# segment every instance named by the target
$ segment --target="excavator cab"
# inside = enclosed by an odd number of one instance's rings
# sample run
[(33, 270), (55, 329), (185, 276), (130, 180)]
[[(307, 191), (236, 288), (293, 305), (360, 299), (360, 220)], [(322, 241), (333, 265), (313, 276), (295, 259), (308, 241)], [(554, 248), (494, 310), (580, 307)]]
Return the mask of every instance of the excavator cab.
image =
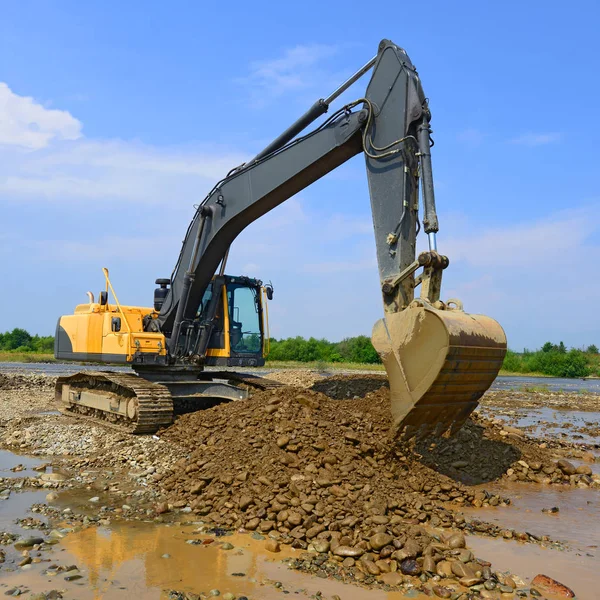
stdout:
[[(224, 283), (207, 287), (196, 318), (201, 322), (205, 319), (212, 320), (212, 331), (207, 351), (205, 364), (209, 366), (263, 366), (268, 349), (268, 332), (267, 289), (271, 290), (272, 298), (272, 287), (263, 287), (262, 281), (242, 276), (224, 276)], [(211, 297), (215, 292), (221, 296), (213, 318), (209, 314)]]

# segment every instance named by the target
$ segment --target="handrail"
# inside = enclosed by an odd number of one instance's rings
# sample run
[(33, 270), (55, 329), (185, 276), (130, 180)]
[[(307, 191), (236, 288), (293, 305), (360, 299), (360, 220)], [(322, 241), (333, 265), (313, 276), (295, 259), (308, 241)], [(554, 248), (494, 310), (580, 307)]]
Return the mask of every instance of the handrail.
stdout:
[(122, 308), (119, 302), (113, 287), (110, 281), (109, 276), (109, 272), (107, 268), (102, 268), (103, 273), (105, 277), (107, 286), (107, 291), (109, 288), (113, 296), (116, 304), (121, 315), (124, 321), (129, 335), (128, 337), (127, 358), (128, 360), (132, 357), (133, 353), (131, 352), (132, 336), (132, 330), (129, 323), (125, 313)]

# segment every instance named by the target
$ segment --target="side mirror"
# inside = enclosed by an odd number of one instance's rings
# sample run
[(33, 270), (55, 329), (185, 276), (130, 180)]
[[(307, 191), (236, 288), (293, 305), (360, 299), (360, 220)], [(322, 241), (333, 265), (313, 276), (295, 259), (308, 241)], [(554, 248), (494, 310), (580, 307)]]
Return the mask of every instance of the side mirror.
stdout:
[(268, 285), (264, 287), (266, 288), (265, 289), (268, 300), (271, 301), (273, 298), (273, 290), (274, 292), (272, 285)]
[(111, 321), (111, 331), (114, 332), (120, 332), (121, 328), (121, 318), (119, 317), (113, 317)]
[(101, 306), (105, 306), (108, 302), (108, 292), (106, 291), (101, 291), (99, 295), (99, 302)]

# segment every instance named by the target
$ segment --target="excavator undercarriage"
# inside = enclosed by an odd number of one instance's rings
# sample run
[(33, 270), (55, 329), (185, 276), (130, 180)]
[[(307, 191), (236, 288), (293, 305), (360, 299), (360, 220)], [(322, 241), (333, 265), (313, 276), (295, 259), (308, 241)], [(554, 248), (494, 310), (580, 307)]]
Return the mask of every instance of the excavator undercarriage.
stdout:
[[(462, 425), (496, 377), (506, 352), (506, 338), (499, 324), (487, 316), (464, 313), (460, 300), (441, 301), (442, 272), (450, 265), (447, 257), (438, 252), (436, 237), (439, 228), (435, 205), (431, 158), (431, 113), (416, 70), (405, 51), (389, 40), (382, 40), (376, 56), (326, 98), (319, 101), (251, 161), (232, 169), (208, 194), (195, 211), (171, 278), (158, 279), (153, 308), (120, 305), (105, 270), (106, 288), (98, 301), (76, 307), (75, 314), (60, 318), (57, 328), (55, 354), (58, 359), (121, 363), (131, 366), (137, 374), (99, 371), (78, 374), (58, 380), (56, 395), (64, 413), (101, 421), (134, 433), (150, 433), (171, 422), (176, 413), (245, 398), (251, 390), (272, 387), (278, 383), (231, 372), (209, 372), (205, 367), (248, 367), (264, 365), (269, 339), (266, 305), (274, 290), (256, 279), (224, 275), (231, 244), (246, 226), (361, 152), (365, 157), (384, 313), (373, 329), (372, 342), (382, 359), (389, 378), (393, 432), (406, 437), (451, 433)], [(372, 68), (373, 73), (363, 97), (340, 108), (311, 132), (298, 137), (310, 124), (328, 111), (330, 103)], [(430, 249), (416, 256), (417, 236), (422, 227)], [(110, 290), (115, 303), (107, 303)]]

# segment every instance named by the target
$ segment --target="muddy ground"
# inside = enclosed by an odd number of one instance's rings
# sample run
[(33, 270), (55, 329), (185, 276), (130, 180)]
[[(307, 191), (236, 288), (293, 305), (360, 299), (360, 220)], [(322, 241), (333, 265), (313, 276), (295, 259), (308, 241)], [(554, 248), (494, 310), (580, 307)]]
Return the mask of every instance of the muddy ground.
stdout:
[[(154, 532), (189, 522), (181, 533), (188, 545), (178, 562), (190, 560), (197, 547), (259, 557), (264, 555), (309, 576), (292, 581), (299, 591), (326, 581), (342, 586), (331, 598), (385, 597), (385, 592), (453, 598), (514, 598), (568, 592), (538, 578), (533, 584), (524, 573), (501, 571), (478, 554), (476, 539), (556, 553), (570, 550), (564, 539), (527, 526), (527, 521), (496, 518), (497, 514), (510, 514), (520, 489), (570, 491), (588, 494), (590, 510), (595, 510), (600, 482), (596, 464), (598, 395), (531, 392), (488, 392), (479, 410), (454, 438), (401, 444), (390, 437), (386, 380), (380, 376), (323, 376), (303, 371), (276, 374), (286, 387), (254, 394), (250, 399), (183, 416), (155, 436), (132, 436), (58, 415), (53, 408), (53, 378), (36, 375), (0, 375), (0, 445), (10, 451), (38, 457), (40, 461), (5, 455), (14, 471), (2, 473), (0, 497), (16, 498), (22, 490), (41, 490), (32, 514), (22, 507), (17, 526), (23, 531), (0, 534), (0, 542), (6, 549), (0, 575), (14, 581), (13, 596), (29, 588), (31, 597), (78, 597), (93, 584), (78, 568), (55, 559), (58, 547), (70, 557), (68, 545), (86, 536), (98, 543), (96, 529), (108, 528), (113, 534), (129, 527), (149, 528)], [(536, 410), (589, 412), (589, 417), (553, 436), (535, 436), (561, 419), (530, 419)], [(160, 596), (138, 596), (173, 598), (210, 597), (209, 581), (196, 582), (193, 590), (189, 578), (172, 586), (159, 578)], [(266, 599), (271, 591), (257, 590), (241, 576), (225, 594)], [(15, 547), (24, 536), (27, 526), (43, 534), (30, 546)], [(537, 508), (548, 519), (560, 512), (552, 506)], [(281, 592), (272, 580), (267, 589)], [(585, 548), (592, 559), (596, 548)], [(51, 588), (52, 577), (62, 586)], [(529, 421), (522, 425), (524, 408)]]

